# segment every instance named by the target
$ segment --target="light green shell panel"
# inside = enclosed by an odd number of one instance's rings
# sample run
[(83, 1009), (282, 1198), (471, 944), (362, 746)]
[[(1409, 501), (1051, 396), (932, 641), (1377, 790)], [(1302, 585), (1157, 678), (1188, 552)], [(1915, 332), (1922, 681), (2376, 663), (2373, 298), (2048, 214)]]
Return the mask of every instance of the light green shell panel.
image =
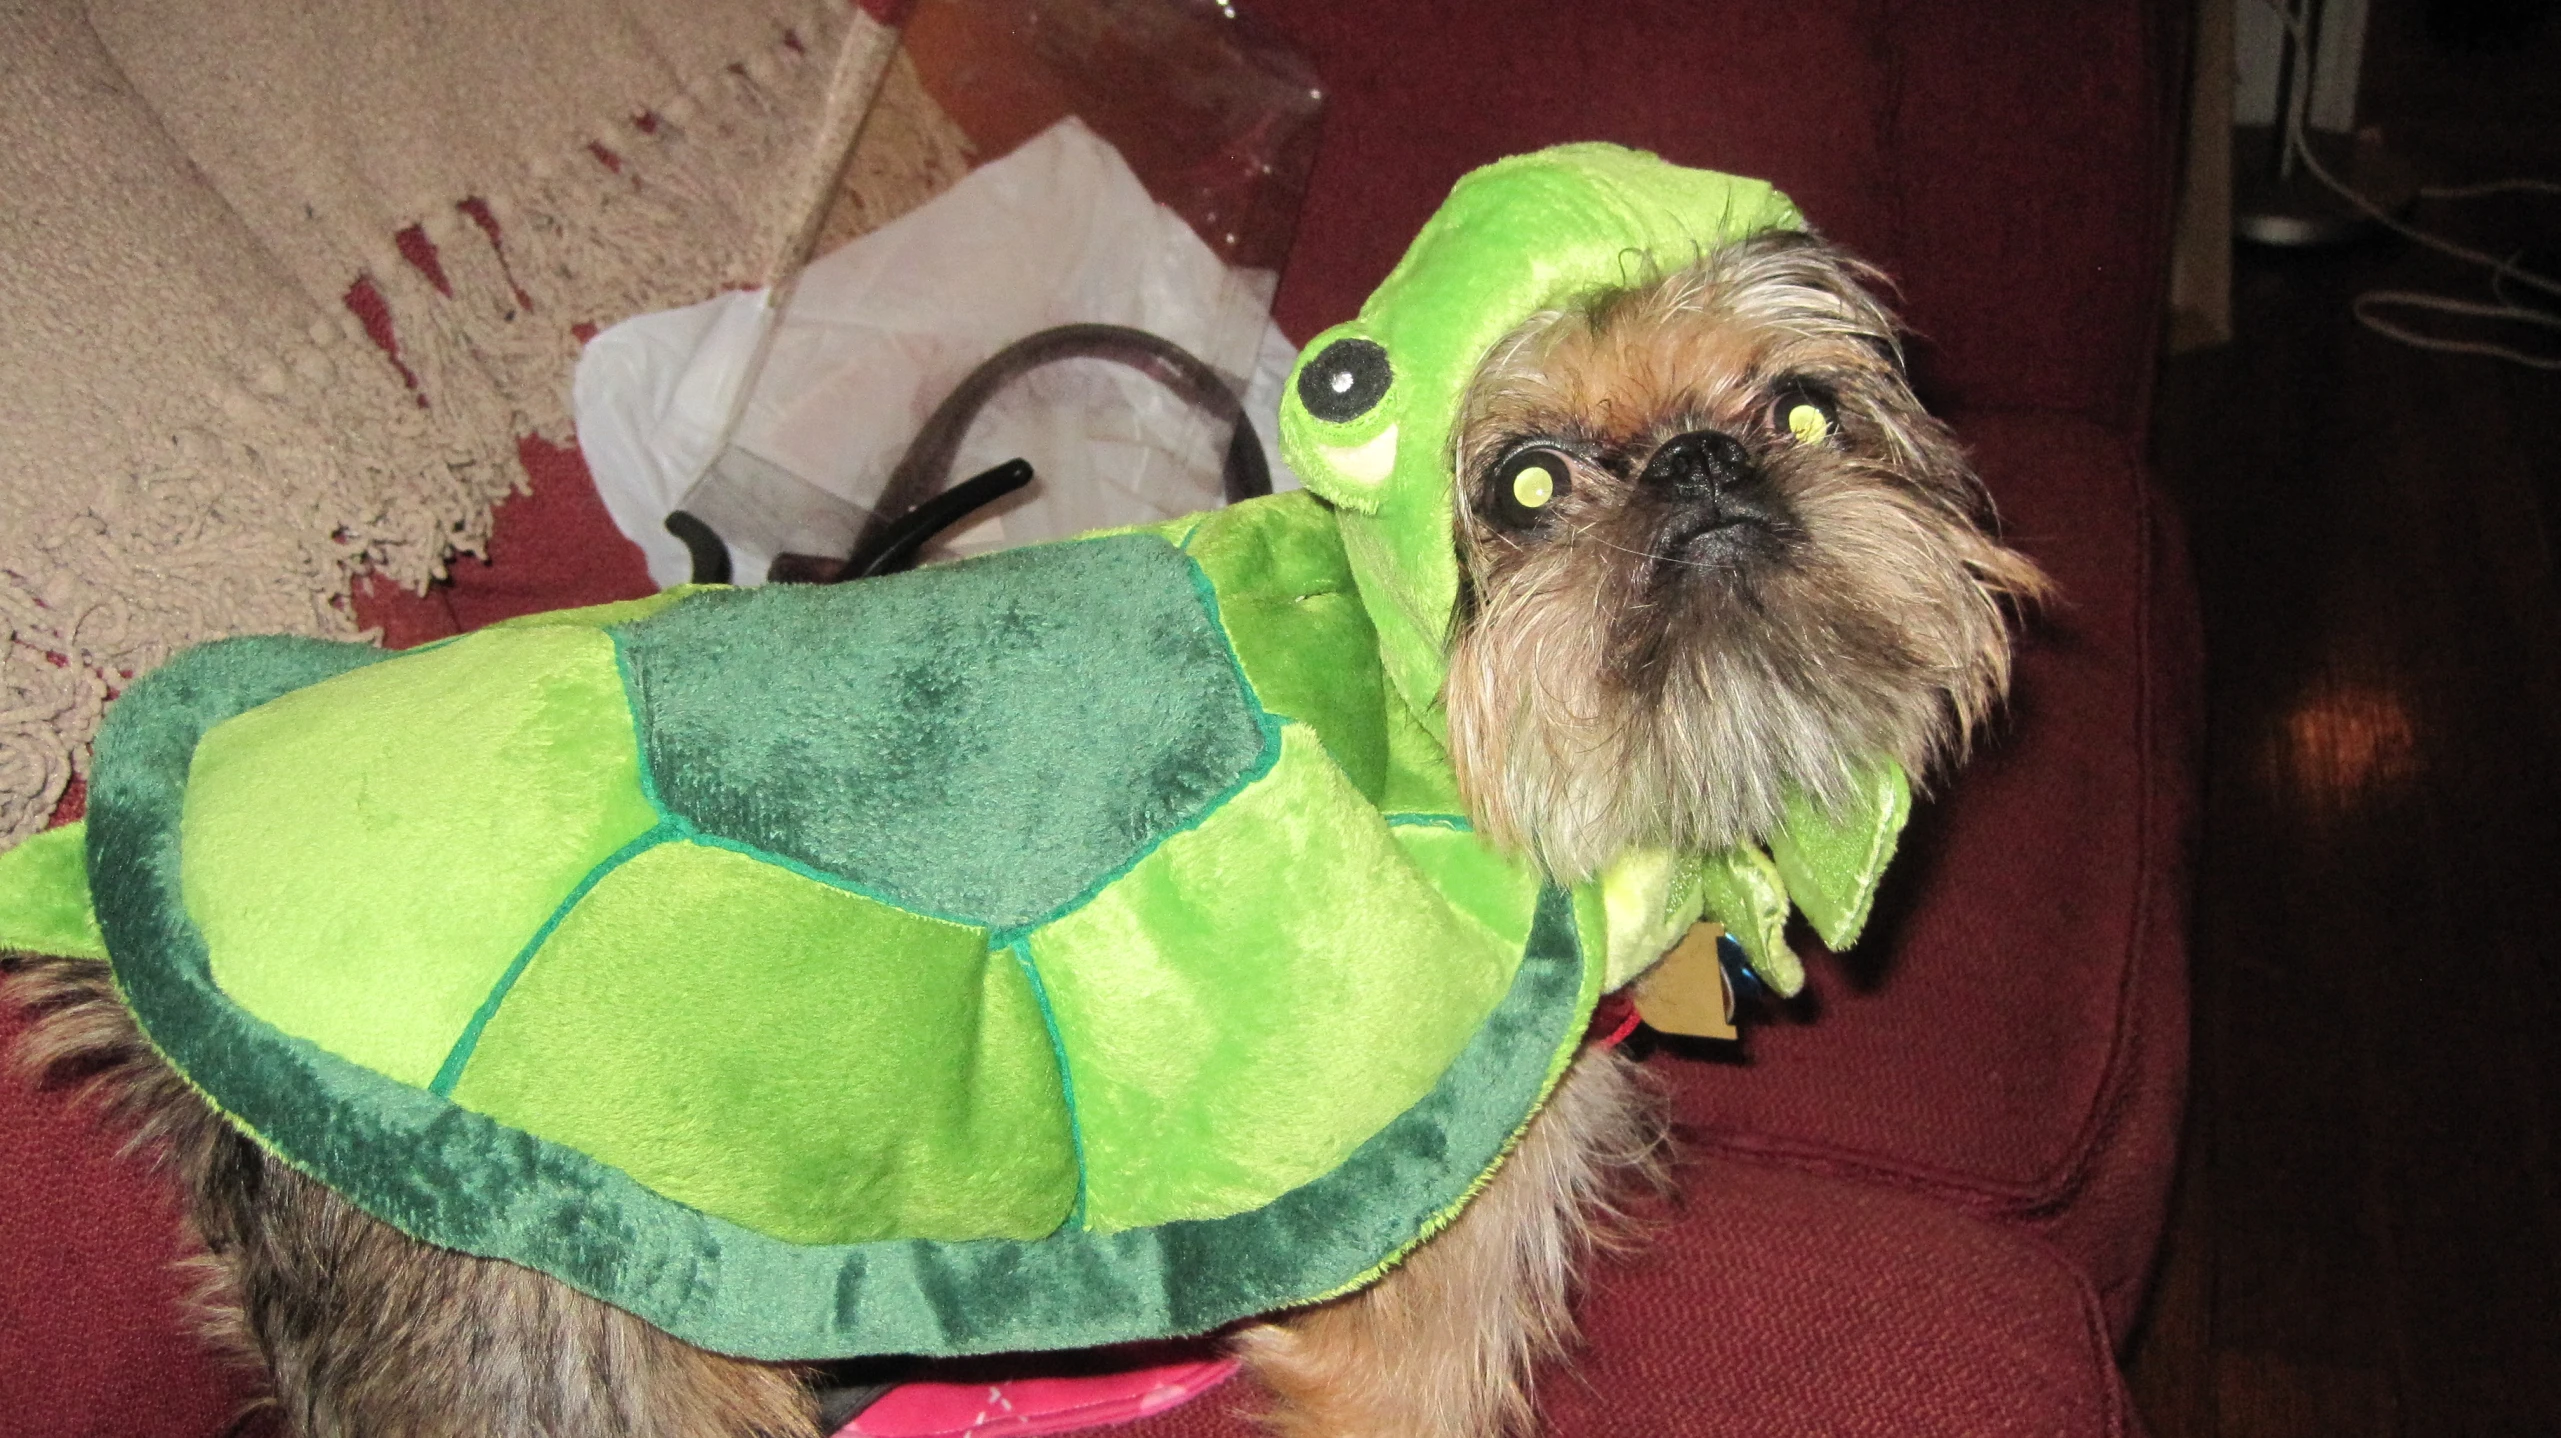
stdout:
[[(213, 980), (232, 1000), (269, 1023), (388, 1077), (423, 1088), (435, 1079), (459, 1035), (532, 935), (593, 868), (659, 822), (642, 786), (632, 721), (609, 636), (589, 628), (505, 631), (356, 670), (243, 712), (207, 734), (191, 759), (182, 829), (185, 907), (208, 947)], [(312, 902), (315, 895), (396, 897), (397, 902)]]
[(229, 641), (180, 656), (120, 699), (99, 742), (85, 865), (116, 978), (155, 1045), (261, 1144), (415, 1237), (537, 1267), (707, 1348), (771, 1358), (1079, 1346), (1195, 1331), (1356, 1286), (1450, 1217), (1503, 1153), (1569, 1059), (1600, 986), (1595, 908), (1548, 889), (1450, 820), (1446, 763), (1396, 711), (1328, 509), (1291, 495), (1158, 532), (1099, 537), (835, 589), (707, 590), (512, 623), (404, 655), (290, 639)]

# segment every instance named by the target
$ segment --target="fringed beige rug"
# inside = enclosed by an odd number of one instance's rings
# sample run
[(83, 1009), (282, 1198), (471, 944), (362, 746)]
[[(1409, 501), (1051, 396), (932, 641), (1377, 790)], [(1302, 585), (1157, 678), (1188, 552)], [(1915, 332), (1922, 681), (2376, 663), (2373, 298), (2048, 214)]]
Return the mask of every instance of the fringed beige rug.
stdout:
[[(892, 61), (894, 34), (842, 0), (232, 0), (0, 0), (0, 622), (0, 848), (42, 826), (86, 761), (86, 746), (109, 693), (185, 644), (240, 631), (352, 635), (344, 596), (362, 568), (421, 585), (485, 537), (490, 506), (521, 482), (513, 446), (528, 431), (564, 440), (577, 330), (764, 281), (825, 211), (831, 233), (876, 225), (950, 183), (965, 166), (965, 143)], [(889, 81), (842, 203), (831, 158), (885, 72)], [(352, 293), (389, 318), (397, 365), (374, 343), (348, 303)]]

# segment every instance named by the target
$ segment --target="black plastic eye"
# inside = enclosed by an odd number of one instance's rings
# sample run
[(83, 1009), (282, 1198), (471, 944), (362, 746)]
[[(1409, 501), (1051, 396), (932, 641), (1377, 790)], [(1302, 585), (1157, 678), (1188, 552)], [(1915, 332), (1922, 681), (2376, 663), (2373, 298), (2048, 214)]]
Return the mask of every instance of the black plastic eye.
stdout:
[(1302, 368), (1297, 381), (1298, 396), (1309, 413), (1323, 421), (1339, 423), (1355, 419), (1371, 410), (1389, 389), (1394, 375), (1385, 348), (1370, 340), (1347, 337), (1330, 344)]
[(1489, 477), (1486, 510), (1489, 516), (1507, 528), (1526, 529), (1538, 524), (1555, 503), (1571, 491), (1571, 474), (1566, 454), (1548, 446), (1534, 445), (1517, 450), (1496, 466)]
[(1778, 431), (1792, 436), (1797, 443), (1807, 445), (1823, 444), (1837, 438), (1840, 426), (1836, 399), (1826, 388), (1807, 382), (1796, 382), (1781, 386), (1775, 396), (1771, 413), (1772, 424)]

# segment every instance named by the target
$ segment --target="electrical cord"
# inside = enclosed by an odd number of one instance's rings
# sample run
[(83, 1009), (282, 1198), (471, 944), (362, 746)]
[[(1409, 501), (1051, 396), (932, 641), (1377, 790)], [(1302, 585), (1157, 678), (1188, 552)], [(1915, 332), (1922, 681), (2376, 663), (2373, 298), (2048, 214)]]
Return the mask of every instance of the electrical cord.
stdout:
[[(2520, 284), (2561, 301), (2561, 281), (2522, 268), (2516, 255), (2504, 258), (2466, 246), (2405, 222), (2331, 173), (2321, 162), (2308, 141), (2309, 85), (2296, 85), (2283, 120), (2284, 143), (2310, 175), (2358, 211), (2422, 247), (2490, 269), (2493, 304), (2408, 290), (2368, 290), (2351, 300), (2351, 313), (2362, 326), (2396, 341), (2434, 352), (2484, 355), (2539, 370), (2561, 371), (2561, 356), (2540, 355), (2490, 341), (2457, 339), (2415, 331), (2381, 313), (2393, 309), (2493, 320), (2561, 333), (2561, 315), (2511, 297), (2505, 285)], [(2457, 201), (2508, 193), (2561, 194), (2561, 182), (2517, 177), (2471, 185), (2421, 188), (2422, 199)], [(2299, 6), (2286, 0), (2264, 0), (2286, 27), (2299, 54), (2311, 54), (2313, 41)]]
[(2417, 191), (2420, 197), (2433, 200), (2459, 200), (2488, 197), (2495, 194), (2517, 192), (2561, 194), (2561, 182), (2530, 178), (2516, 178), (2463, 186), (2424, 186)]

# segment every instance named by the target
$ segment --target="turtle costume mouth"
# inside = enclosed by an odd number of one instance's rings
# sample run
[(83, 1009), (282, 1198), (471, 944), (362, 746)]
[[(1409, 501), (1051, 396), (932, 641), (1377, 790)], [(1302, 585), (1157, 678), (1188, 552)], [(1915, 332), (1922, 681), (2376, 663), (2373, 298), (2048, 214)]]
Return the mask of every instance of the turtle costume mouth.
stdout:
[(0, 854), (0, 947), (103, 958), (153, 1048), (262, 1148), (417, 1240), (530, 1266), (706, 1349), (769, 1360), (1069, 1348), (1184, 1334), (1359, 1288), (1451, 1219), (1492, 1174), (1577, 1051), (1595, 1001), (1710, 912), (1787, 988), (1782, 928), (1793, 900), (1834, 943), (1854, 937), (1908, 802), (1893, 771), (1849, 814), (1798, 813), (1766, 854), (1637, 854), (1570, 892), (1478, 840), (1460, 813), (1435, 704), (1456, 573), (1447, 451), (1458, 396), (1488, 344), (1533, 310), (1616, 279), (1629, 254), (1688, 255), (1796, 216), (1769, 188), (1606, 146), (1566, 146), (1469, 175), (1358, 318), (1310, 344), (1281, 419), (1285, 445), (1313, 491), (839, 588), (701, 589), (515, 621), (406, 653), (284, 637), (222, 641), (177, 657), (121, 697), (98, 737), (87, 820)]

